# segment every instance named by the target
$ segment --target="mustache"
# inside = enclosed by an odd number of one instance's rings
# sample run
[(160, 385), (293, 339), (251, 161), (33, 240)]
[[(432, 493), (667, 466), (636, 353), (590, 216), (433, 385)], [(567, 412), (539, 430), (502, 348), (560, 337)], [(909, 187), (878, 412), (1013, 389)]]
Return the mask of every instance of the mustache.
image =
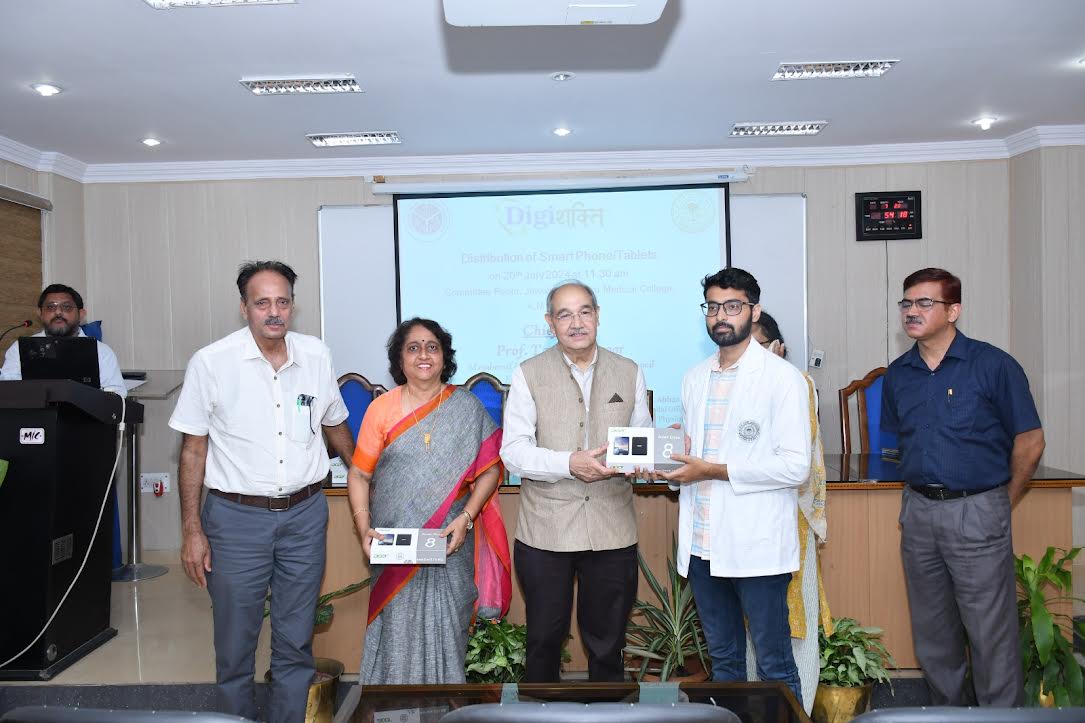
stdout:
[(920, 317), (916, 316), (907, 316), (904, 323), (917, 323), (921, 322)]
[(713, 332), (721, 331), (725, 329), (734, 332), (735, 328), (731, 325), (725, 322), (719, 322), (713, 326)]
[(265, 320), (265, 326), (283, 326), (284, 324), (283, 320), (279, 317), (270, 317)]

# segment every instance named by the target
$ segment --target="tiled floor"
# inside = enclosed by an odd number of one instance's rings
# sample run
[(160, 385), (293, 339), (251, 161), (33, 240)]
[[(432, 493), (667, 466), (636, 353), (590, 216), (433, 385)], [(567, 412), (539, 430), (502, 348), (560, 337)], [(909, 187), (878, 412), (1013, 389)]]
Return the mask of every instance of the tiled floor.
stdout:
[[(169, 571), (161, 577), (134, 583), (112, 583), (111, 625), (118, 630), (118, 635), (42, 685), (166, 683), (203, 683), (215, 681), (211, 606), (207, 591), (198, 588), (185, 577), (176, 558), (157, 559), (150, 553), (144, 561), (169, 565)], [(261, 679), (270, 662), (269, 627), (265, 621), (256, 662), (256, 676)]]

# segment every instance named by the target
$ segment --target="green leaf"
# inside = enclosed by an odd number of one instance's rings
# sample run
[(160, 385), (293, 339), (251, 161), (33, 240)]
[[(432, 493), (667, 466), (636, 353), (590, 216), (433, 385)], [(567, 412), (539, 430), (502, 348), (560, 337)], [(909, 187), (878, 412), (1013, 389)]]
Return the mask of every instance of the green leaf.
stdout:
[(1030, 601), (1032, 629), (1040, 664), (1046, 666), (1049, 661), (1055, 632), (1053, 619), (1046, 606), (1042, 593), (1038, 590), (1034, 590)]

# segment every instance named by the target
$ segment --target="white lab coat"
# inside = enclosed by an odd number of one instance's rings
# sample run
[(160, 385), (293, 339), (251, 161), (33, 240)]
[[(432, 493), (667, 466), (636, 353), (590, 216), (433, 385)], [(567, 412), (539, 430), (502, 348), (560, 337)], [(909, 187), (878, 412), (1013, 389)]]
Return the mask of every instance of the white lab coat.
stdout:
[[(793, 572), (799, 569), (799, 544), (797, 530), (797, 489), (809, 477), (811, 440), (808, 387), (801, 373), (790, 364), (752, 341), (740, 359), (717, 459), (706, 460), (727, 465), (729, 480), (712, 480), (710, 500), (710, 573), (720, 577), (753, 577)], [(691, 440), (691, 455), (702, 456), (707, 395), (711, 371), (719, 369), (717, 353), (687, 371), (682, 383), (683, 425)], [(687, 576), (693, 533), (694, 484), (682, 484), (679, 499), (678, 570)]]

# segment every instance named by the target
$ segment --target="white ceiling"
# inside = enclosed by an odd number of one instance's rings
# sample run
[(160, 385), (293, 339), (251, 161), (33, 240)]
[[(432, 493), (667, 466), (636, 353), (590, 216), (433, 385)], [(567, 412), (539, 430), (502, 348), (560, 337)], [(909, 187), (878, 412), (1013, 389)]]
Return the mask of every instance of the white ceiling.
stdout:
[[(443, 156), (449, 155), (635, 151), (781, 149), (1000, 139), (1040, 125), (1085, 125), (1085, 2), (1080, 0), (914, 0), (910, 2), (670, 0), (660, 20), (652, 25), (619, 27), (459, 28), (445, 24), (440, 0), (299, 0), (297, 5), (155, 10), (140, 0), (0, 0), (0, 135), (43, 152), (56, 152), (89, 164)], [(298, 97), (256, 97), (237, 83), (241, 77), (353, 73), (365, 94)], [(902, 61), (882, 79), (771, 82), (779, 62), (879, 59)], [(732, 122), (829, 120), (828, 128), (815, 137), (760, 139), (728, 137)], [(404, 141), (400, 146), (324, 149), (311, 147), (305, 133), (397, 130)], [(28, 87), (41, 81), (65, 88), (56, 98), (41, 98)], [(986, 114), (1001, 120), (985, 134), (970, 122)], [(556, 84), (548, 75), (559, 70), (576, 72), (575, 81)], [(149, 135), (164, 143), (151, 150), (138, 142)], [(558, 124), (575, 131), (563, 139), (551, 134)]]

